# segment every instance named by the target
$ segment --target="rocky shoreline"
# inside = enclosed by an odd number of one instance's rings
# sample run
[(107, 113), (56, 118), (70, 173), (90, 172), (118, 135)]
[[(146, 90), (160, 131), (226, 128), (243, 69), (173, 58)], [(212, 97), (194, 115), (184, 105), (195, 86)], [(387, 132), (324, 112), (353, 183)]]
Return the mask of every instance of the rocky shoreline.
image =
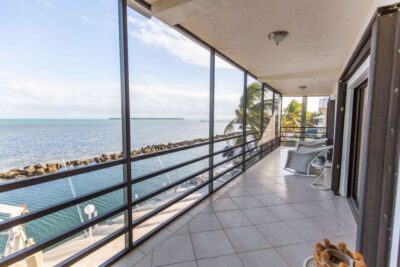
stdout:
[[(122, 158), (122, 153), (110, 153), (108, 154), (102, 154), (101, 156), (95, 157), (79, 160), (69, 160), (65, 162), (47, 163), (41, 163), (29, 165), (22, 168), (14, 168), (9, 170), (5, 172), (0, 173), (0, 179), (4, 180), (21, 179), (30, 177), (39, 176), (46, 174), (54, 173), (60, 170), (68, 169), (73, 167), (84, 166), (97, 163), (102, 163), (120, 159)], [(164, 144), (160, 144), (150, 145), (143, 147), (131, 151), (131, 157), (139, 156), (139, 155), (152, 153), (181, 147), (200, 143), (208, 141), (208, 138), (198, 138), (193, 140)], [(214, 139), (219, 139), (229, 137), (234, 135), (217, 135)]]

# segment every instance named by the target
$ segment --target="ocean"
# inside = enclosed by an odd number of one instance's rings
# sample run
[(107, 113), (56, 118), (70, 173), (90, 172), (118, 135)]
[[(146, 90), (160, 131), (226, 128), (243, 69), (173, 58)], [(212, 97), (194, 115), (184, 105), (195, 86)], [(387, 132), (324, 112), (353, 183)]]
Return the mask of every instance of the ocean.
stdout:
[[(121, 120), (115, 119), (104, 119), (56, 120), (48, 119), (20, 120), (0, 120), (0, 172), (16, 167), (22, 167), (33, 164), (90, 158), (105, 153), (120, 152), (122, 148)], [(110, 168), (15, 190), (0, 194), (0, 204), (19, 206), (26, 203), (31, 212), (70, 199), (74, 196), (80, 196), (123, 181), (121, 165)], [(189, 119), (131, 119), (131, 140), (133, 149), (148, 145), (189, 140), (197, 138), (208, 138), (208, 121)], [(78, 208), (74, 206), (30, 222), (25, 225), (25, 230), (28, 237), (38, 242), (78, 224), (87, 218), (85, 214), (79, 215)], [(208, 146), (201, 146), (196, 148), (132, 163), (132, 176), (136, 177), (208, 153)], [(133, 185), (133, 197), (139, 197), (164, 185), (208, 166), (207, 159), (137, 184)], [(99, 215), (123, 203), (123, 190), (119, 190), (78, 205), (81, 210), (88, 204), (94, 204)], [(215, 134), (221, 134), (229, 121), (216, 121), (214, 127)], [(7, 233), (0, 234), (0, 255), (4, 249)], [(224, 148), (228, 143), (221, 142), (215, 145), (215, 151)], [(8, 218), (5, 214), (0, 214), (0, 219)], [(222, 160), (220, 155), (215, 161)]]

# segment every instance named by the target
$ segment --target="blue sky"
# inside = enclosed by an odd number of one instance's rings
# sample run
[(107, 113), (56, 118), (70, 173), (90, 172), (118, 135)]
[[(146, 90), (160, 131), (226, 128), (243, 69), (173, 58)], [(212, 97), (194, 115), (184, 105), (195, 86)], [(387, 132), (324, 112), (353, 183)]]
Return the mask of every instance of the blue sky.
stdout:
[[(119, 46), (118, 41), (117, 1), (105, 0), (87, 1), (77, 0), (61, 1), (39, 0), (0, 0), (0, 10), (4, 11), (0, 17), (0, 85), (0, 118), (99, 118), (120, 117)], [(169, 117), (208, 118), (209, 62), (209, 52), (156, 19), (149, 20), (129, 9), (128, 16), (131, 105), (131, 114), (135, 117)], [(242, 73), (217, 57), (216, 84), (216, 119), (232, 119), (242, 91)]]

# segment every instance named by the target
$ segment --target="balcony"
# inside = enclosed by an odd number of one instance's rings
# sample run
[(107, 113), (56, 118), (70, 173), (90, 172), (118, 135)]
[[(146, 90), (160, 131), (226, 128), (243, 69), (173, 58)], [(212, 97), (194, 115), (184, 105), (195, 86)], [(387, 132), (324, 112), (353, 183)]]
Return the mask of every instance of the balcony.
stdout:
[[(392, 0), (283, 1), (275, 0), (135, 0), (21, 1), (0, 1), (2, 42), (0, 50), (0, 266), (23, 267), (62, 266), (145, 266), (149, 267), (208, 266), (302, 266), (304, 259), (313, 255), (313, 245), (326, 238), (335, 243), (343, 241), (353, 250), (362, 252), (361, 266), (377, 267), (400, 266), (400, 184), (399, 180), (400, 100), (400, 4)], [(288, 153), (299, 142), (323, 138), (331, 148), (303, 164), (303, 170), (311, 166), (329, 169), (324, 178), (325, 188), (315, 188), (313, 178), (288, 172), (284, 168)], [(326, 159), (330, 164), (314, 166)]]
[(199, 204), (118, 262), (113, 266), (242, 266), (294, 266), (301, 266), (305, 259), (309, 257), (314, 243), (328, 237), (333, 243), (346, 242), (351, 250), (355, 250), (356, 223), (346, 198), (337, 196), (328, 191), (315, 191), (310, 186), (313, 178), (295, 175), (283, 169), (289, 147), (279, 147), (255, 165)]

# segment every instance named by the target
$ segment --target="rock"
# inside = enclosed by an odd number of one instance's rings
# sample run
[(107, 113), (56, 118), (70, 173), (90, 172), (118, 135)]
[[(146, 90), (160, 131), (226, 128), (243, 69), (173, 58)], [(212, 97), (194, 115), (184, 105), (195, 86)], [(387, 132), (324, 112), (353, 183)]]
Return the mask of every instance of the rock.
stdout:
[(34, 173), (35, 176), (36, 174), (36, 176), (45, 174), (45, 169), (41, 168), (37, 168)]
[(26, 176), (30, 174), (27, 170), (23, 169), (21, 169), (18, 171), (20, 175)]
[(106, 162), (111, 160), (111, 157), (109, 155), (103, 154), (101, 157), (102, 162)]
[(46, 165), (42, 163), (39, 163), (34, 166), (36, 170), (37, 169), (44, 168), (46, 167)]
[(7, 173), (0, 173), (0, 179), (10, 179), (7, 175)]
[(42, 169), (46, 168), (46, 165), (42, 163), (38, 163), (40, 164), (36, 164), (35, 167), (34, 165), (35, 169), (41, 169), (42, 167)]
[(14, 171), (9, 171), (4, 173), (3, 172), (2, 177), (4, 177), (6, 179), (12, 179), (16, 177), (18, 174), (19, 176), (19, 173)]
[(29, 166), (25, 166), (24, 169), (28, 172), (34, 172), (35, 168), (33, 165), (27, 165)]
[[(90, 158), (83, 160), (69, 160), (64, 163), (52, 163), (44, 164), (42, 163), (25, 166), (23, 169), (11, 169), (6, 172), (0, 173), (0, 178), (5, 179), (22, 178), (45, 174), (46, 173), (52, 173), (57, 171), (67, 166), (79, 166), (83, 164), (88, 165), (94, 162), (99, 163), (123, 158), (123, 154), (124, 153), (120, 152), (108, 154), (104, 153), (97, 157)], [(192, 140), (185, 140), (179, 142), (149, 145), (135, 149), (131, 150), (131, 156), (134, 157), (138, 155), (152, 153), (181, 147), (195, 144), (208, 141), (210, 140), (207, 138), (197, 138)], [(228, 135), (216, 135), (215, 139), (228, 137), (233, 135), (231, 134)]]
[(49, 163), (45, 166), (48, 168), (52, 169), (57, 170), (56, 164), (53, 163)]
[(64, 167), (65, 166), (61, 163), (56, 163), (55, 165), (57, 169), (60, 169)]
[(75, 160), (71, 162), (73, 166), (78, 166), (82, 164), (83, 163), (79, 160)]
[(45, 168), (45, 172), (48, 173), (52, 173), (57, 171), (58, 170), (54, 164), (53, 164), (49, 165), (49, 166)]

